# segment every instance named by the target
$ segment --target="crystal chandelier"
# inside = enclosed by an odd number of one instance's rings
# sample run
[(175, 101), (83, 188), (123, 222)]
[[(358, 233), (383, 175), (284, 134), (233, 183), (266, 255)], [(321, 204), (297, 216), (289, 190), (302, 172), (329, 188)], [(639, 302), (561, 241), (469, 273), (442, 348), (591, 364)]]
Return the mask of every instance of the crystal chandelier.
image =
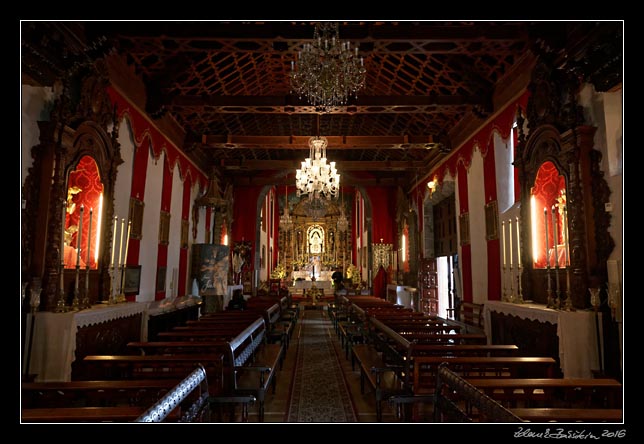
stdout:
[(288, 187), (286, 187), (285, 198), (285, 207), (284, 212), (279, 221), (279, 227), (284, 229), (286, 231), (290, 231), (293, 227), (294, 223), (291, 216), (289, 212), (288, 193)]
[(339, 187), (340, 177), (335, 167), (335, 162), (327, 163), (326, 153), (327, 141), (325, 137), (316, 136), (309, 138), (310, 155), (301, 164), (301, 168), (296, 171), (296, 178), (297, 196), (308, 195), (310, 200), (317, 199), (323, 197), (329, 199), (337, 197)]
[(351, 47), (351, 42), (341, 42), (339, 38), (339, 26), (337, 22), (322, 22), (315, 24), (313, 39), (313, 43), (305, 43), (303, 47), (298, 53), (297, 63), (292, 61), (290, 74), (292, 91), (298, 94), (300, 98), (304, 97), (320, 111), (329, 111), (334, 107), (346, 105), (349, 96), (357, 97), (357, 91), (364, 87), (366, 74), (363, 58), (358, 58), (358, 46)]

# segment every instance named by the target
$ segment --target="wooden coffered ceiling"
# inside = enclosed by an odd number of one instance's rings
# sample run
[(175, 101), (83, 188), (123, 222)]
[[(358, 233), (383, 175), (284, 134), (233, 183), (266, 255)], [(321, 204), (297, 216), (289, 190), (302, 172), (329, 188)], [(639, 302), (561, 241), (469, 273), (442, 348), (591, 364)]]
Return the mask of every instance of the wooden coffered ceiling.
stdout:
[(183, 130), (182, 149), (205, 171), (215, 168), (232, 184), (291, 184), (300, 161), (308, 154), (308, 138), (318, 132), (329, 139), (328, 158), (336, 161), (344, 185), (394, 184), (406, 188), (450, 153), (477, 124), (496, 110), (498, 98), (516, 77), (526, 76), (517, 66), (540, 52), (579, 58), (580, 49), (621, 28), (621, 23), (562, 22), (340, 22), (340, 38), (358, 45), (367, 71), (365, 88), (345, 107), (321, 114), (290, 91), (289, 70), (298, 50), (312, 39), (314, 21), (279, 21), (257, 22), (230, 21), (186, 22), (91, 21), (87, 22), (27, 22), (22, 24), (23, 78), (37, 84), (50, 84), (79, 61), (115, 52), (135, 71), (145, 86), (145, 110), (153, 119), (172, 118)]

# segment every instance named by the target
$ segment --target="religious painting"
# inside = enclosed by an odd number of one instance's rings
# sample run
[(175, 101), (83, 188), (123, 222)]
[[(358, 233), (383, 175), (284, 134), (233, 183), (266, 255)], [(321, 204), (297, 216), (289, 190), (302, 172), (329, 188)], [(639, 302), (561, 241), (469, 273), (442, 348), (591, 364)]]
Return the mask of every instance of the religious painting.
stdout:
[(159, 245), (168, 245), (169, 243), (170, 216), (170, 212), (160, 211), (159, 234)]
[(467, 213), (462, 213), (459, 217), (460, 241), (460, 246), (466, 245), (470, 243), (470, 236), (469, 217), (469, 213), (465, 212)]
[(130, 238), (139, 240), (142, 239), (142, 224), (143, 218), (144, 202), (133, 197), (130, 200), (130, 205), (129, 210), (130, 216), (132, 223), (131, 227)]
[(230, 253), (230, 249), (227, 245), (204, 244), (192, 244), (195, 250), (193, 268), (196, 273), (199, 288), (202, 293), (208, 292), (217, 295), (225, 295), (227, 291), (227, 286), (229, 266), (230, 261), (229, 257)]
[(163, 267), (158, 267), (157, 273), (156, 286), (156, 292), (161, 292), (165, 291), (166, 283), (166, 272), (167, 268), (165, 266)]
[(491, 201), (485, 205), (486, 236), (486, 240), (493, 240), (498, 239), (498, 216), (497, 201)]
[(188, 245), (189, 229), (189, 221), (185, 219), (182, 219), (181, 224), (181, 248), (188, 248), (189, 244)]
[(124, 269), (123, 288), (123, 294), (128, 295), (136, 295), (140, 292), (141, 265), (129, 265)]

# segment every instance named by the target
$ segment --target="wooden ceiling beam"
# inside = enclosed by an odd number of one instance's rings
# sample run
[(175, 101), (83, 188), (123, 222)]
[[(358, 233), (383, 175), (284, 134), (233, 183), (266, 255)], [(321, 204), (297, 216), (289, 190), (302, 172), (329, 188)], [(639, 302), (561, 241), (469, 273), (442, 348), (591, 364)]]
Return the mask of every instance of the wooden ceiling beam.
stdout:
[[(328, 148), (333, 150), (382, 148), (397, 149), (430, 149), (437, 148), (440, 142), (432, 135), (415, 136), (405, 135), (407, 136), (326, 136), (328, 143)], [(230, 135), (203, 135), (201, 142), (205, 149), (233, 149), (238, 148), (243, 149), (254, 148), (283, 150), (288, 149), (298, 150), (309, 149), (308, 141), (311, 136), (252, 136)]]
[[(277, 96), (260, 96), (240, 95), (216, 96), (179, 96), (165, 99), (165, 103), (170, 106), (177, 107), (209, 107), (209, 111), (246, 113), (253, 110), (257, 112), (297, 112), (296, 108), (305, 108), (307, 113), (315, 113), (314, 108), (310, 106), (306, 100), (291, 95)], [(414, 112), (408, 107), (415, 107), (479, 105), (487, 103), (488, 99), (481, 96), (446, 95), (440, 96), (436, 95), (380, 96), (365, 96), (361, 95), (347, 106), (337, 110), (344, 113), (351, 112), (359, 112), (358, 107), (363, 112), (387, 112), (396, 111), (396, 107), (405, 107), (401, 112)], [(378, 109), (379, 106), (387, 109)]]
[[(338, 171), (341, 175), (345, 172), (350, 171), (370, 171), (393, 172), (397, 171), (402, 172), (407, 172), (423, 168), (426, 162), (418, 161), (343, 161), (337, 164)], [(295, 170), (300, 167), (301, 160), (291, 161), (293, 160), (245, 160), (237, 162), (222, 160), (219, 166), (220, 169), (230, 172), (235, 171), (279, 171), (282, 175), (284, 171)]]

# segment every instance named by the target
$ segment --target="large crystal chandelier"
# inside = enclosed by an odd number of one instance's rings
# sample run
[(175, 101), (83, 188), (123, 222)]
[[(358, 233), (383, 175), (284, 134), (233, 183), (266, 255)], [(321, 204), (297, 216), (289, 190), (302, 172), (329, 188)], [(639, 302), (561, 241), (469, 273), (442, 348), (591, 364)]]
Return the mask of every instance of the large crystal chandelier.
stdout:
[(305, 43), (303, 47), (298, 53), (297, 62), (291, 61), (291, 86), (293, 91), (301, 97), (306, 97), (309, 103), (321, 111), (328, 111), (334, 107), (346, 105), (350, 96), (357, 97), (357, 91), (364, 87), (366, 74), (363, 58), (358, 58), (358, 46), (351, 47), (351, 42), (341, 42), (339, 38), (339, 26), (337, 22), (320, 22), (315, 24), (313, 39), (313, 43)]
[(337, 172), (334, 161), (327, 164), (326, 152), (327, 140), (325, 137), (315, 136), (309, 139), (310, 155), (301, 164), (301, 168), (296, 170), (296, 180), (297, 196), (308, 195), (310, 200), (317, 199), (323, 197), (329, 199), (337, 197), (339, 186), (340, 176)]

